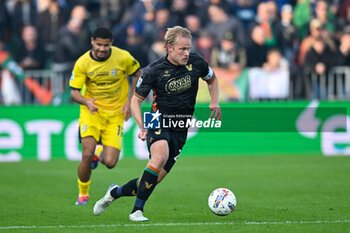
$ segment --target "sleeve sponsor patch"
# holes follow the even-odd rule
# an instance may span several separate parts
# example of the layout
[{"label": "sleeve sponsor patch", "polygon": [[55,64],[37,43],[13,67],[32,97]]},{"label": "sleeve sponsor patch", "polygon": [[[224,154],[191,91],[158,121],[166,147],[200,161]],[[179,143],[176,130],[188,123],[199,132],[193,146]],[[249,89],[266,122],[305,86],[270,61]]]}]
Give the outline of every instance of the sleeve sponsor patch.
[{"label": "sleeve sponsor patch", "polygon": [[202,80],[209,80],[213,77],[214,73],[214,72],[209,66],[208,68],[208,74],[202,78],[204,79]]},{"label": "sleeve sponsor patch", "polygon": [[70,79],[70,81],[73,81],[74,77],[74,72],[72,72]]},{"label": "sleeve sponsor patch", "polygon": [[136,87],[139,88],[143,80],[141,77],[140,77],[137,82]]}]

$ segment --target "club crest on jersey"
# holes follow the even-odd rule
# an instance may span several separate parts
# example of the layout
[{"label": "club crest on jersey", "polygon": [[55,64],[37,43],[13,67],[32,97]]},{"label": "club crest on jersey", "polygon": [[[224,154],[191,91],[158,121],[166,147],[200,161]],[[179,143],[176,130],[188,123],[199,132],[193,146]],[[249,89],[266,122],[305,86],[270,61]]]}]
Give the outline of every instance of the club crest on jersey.
[{"label": "club crest on jersey", "polygon": [[117,73],[117,69],[113,69],[111,70],[111,74],[114,78],[115,77]]},{"label": "club crest on jersey", "polygon": [[184,67],[186,67],[188,71],[192,71],[192,64],[187,65]]}]

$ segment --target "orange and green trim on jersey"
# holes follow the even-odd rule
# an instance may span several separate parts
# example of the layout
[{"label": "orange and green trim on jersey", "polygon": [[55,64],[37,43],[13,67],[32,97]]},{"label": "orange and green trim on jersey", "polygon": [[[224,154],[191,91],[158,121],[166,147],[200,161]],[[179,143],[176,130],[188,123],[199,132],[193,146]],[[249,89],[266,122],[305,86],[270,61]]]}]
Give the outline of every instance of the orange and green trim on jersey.
[{"label": "orange and green trim on jersey", "polygon": [[142,96],[137,94],[138,93],[134,92],[134,95],[140,99],[144,100],[146,98]]}]

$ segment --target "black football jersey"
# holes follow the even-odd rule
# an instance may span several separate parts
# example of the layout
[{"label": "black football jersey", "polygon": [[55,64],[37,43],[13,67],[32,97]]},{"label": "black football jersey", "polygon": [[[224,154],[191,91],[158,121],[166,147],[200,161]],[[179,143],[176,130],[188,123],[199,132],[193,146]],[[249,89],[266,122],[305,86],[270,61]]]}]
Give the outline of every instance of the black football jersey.
[{"label": "black football jersey", "polygon": [[199,78],[203,78],[205,80],[209,80],[212,75],[209,75],[211,70],[209,67],[207,62],[200,56],[194,53],[190,53],[189,59],[186,66],[178,66],[174,65],[168,61],[167,57],[163,57],[148,65],[143,71],[142,75],[138,81],[135,93],[136,96],[142,99],[146,98],[150,91],[153,90],[153,100],[152,111],[157,111],[158,109],[160,113],[172,115],[177,114],[182,114],[193,115],[198,87]]}]

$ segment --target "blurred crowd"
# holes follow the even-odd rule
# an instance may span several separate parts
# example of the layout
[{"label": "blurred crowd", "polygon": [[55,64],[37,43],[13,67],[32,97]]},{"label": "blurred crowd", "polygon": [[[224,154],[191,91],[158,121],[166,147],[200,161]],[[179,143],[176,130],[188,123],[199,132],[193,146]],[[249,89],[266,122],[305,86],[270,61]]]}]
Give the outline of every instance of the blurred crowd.
[{"label": "blurred crowd", "polygon": [[192,50],[202,55],[212,67],[228,70],[233,76],[238,77],[244,69],[254,67],[267,71],[281,69],[294,82],[293,94],[295,98],[306,98],[304,88],[303,75],[306,71],[321,75],[327,73],[330,68],[337,66],[348,66],[350,62],[350,0],[301,0],[293,1],[283,0],[267,1],[245,0],[50,0],[0,0],[0,50],[8,51],[23,70],[48,69],[58,72],[66,72],[68,76],[77,58],[91,48],[90,39],[91,33],[97,26],[109,27],[114,33],[114,45],[127,50],[139,61],[142,67],[159,57],[165,55],[162,39],[168,27],[176,25],[184,26],[191,30],[193,37]]}]

